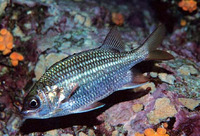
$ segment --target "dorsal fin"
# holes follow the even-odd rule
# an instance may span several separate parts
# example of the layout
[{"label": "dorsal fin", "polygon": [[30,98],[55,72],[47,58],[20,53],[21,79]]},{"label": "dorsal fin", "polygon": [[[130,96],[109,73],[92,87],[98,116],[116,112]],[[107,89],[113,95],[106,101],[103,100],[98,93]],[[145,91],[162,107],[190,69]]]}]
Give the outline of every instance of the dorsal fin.
[{"label": "dorsal fin", "polygon": [[114,27],[113,27],[107,35],[101,47],[102,48],[111,49],[111,50],[113,49],[118,51],[121,52],[125,51],[125,47],[122,41],[120,33],[118,31],[116,26]]}]

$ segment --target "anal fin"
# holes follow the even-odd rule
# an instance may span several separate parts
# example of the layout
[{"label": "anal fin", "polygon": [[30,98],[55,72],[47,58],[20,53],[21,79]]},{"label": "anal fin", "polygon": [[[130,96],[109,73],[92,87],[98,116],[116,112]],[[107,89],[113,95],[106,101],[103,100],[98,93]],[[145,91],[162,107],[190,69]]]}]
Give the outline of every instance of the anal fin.
[{"label": "anal fin", "polygon": [[118,89],[117,91],[128,90],[129,89],[133,89],[141,86],[146,84],[147,83],[149,82],[147,82],[145,83],[137,84],[131,83],[125,85]]},{"label": "anal fin", "polygon": [[148,83],[149,79],[137,70],[133,68],[132,69],[128,71],[126,76],[123,78],[127,78],[130,79],[128,83],[125,84],[121,87],[116,90],[117,91],[125,90],[129,89],[133,89],[141,86],[147,83]]}]

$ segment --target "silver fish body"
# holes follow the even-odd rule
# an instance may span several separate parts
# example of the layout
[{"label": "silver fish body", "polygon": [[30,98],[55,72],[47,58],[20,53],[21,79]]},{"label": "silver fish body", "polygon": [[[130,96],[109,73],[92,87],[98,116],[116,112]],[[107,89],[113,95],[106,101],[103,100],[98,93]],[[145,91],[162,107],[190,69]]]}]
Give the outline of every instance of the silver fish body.
[{"label": "silver fish body", "polygon": [[157,46],[161,43],[163,37],[164,31],[164,26],[159,26],[147,39],[143,44],[136,49],[132,51],[125,51],[124,47],[119,34],[115,28],[111,29],[104,42],[102,46],[99,48],[86,51],[70,56],[56,63],[50,67],[47,71],[36,83],[25,98],[23,107],[22,112],[25,118],[47,118],[61,116],[89,111],[103,106],[103,104],[98,103],[98,101],[108,96],[114,92],[118,90],[122,90],[128,88],[133,88],[138,86],[134,84],[133,85],[134,75],[130,70],[134,65],[146,59],[150,52],[155,50]]}]

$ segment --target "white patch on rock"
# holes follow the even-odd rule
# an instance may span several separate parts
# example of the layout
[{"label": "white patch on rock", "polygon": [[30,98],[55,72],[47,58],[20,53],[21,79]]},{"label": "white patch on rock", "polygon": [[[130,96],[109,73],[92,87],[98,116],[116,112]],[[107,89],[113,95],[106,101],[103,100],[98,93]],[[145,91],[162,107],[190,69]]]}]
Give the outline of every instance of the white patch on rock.
[{"label": "white patch on rock", "polygon": [[192,65],[184,65],[182,66],[178,69],[178,72],[183,75],[189,75],[194,74],[198,74],[197,68],[196,70]]},{"label": "white patch on rock", "polygon": [[174,84],[174,81],[177,79],[172,75],[170,75],[166,73],[159,73],[158,76],[160,79],[161,80],[164,82],[171,84]]},{"label": "white patch on rock", "polygon": [[0,0],[0,4],[1,2],[0,7],[0,17],[4,12],[5,8],[7,7],[8,1],[6,0]]},{"label": "white patch on rock", "polygon": [[191,110],[193,110],[200,104],[200,100],[196,100],[187,98],[178,98],[179,102],[180,102],[186,107]]}]

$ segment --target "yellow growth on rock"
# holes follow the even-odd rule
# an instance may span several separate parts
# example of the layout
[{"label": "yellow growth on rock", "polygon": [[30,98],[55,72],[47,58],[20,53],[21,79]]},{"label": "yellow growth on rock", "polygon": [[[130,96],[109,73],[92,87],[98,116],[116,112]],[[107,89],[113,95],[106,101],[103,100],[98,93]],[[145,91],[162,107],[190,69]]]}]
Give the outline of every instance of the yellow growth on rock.
[{"label": "yellow growth on rock", "polygon": [[180,102],[186,107],[191,110],[193,110],[200,104],[200,100],[196,100],[187,98],[178,98],[179,102]]},{"label": "yellow growth on rock", "polygon": [[177,112],[173,104],[172,106],[170,103],[170,100],[167,98],[158,98],[155,103],[155,110],[154,110],[147,114],[148,119],[151,124],[157,124],[161,121],[159,120],[166,119],[168,117],[173,117]]},{"label": "yellow growth on rock", "polygon": [[141,104],[134,104],[132,107],[132,108],[134,112],[138,112],[142,110],[144,106]]}]

